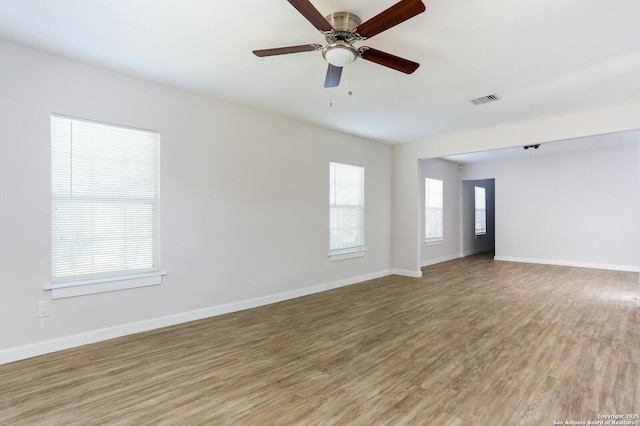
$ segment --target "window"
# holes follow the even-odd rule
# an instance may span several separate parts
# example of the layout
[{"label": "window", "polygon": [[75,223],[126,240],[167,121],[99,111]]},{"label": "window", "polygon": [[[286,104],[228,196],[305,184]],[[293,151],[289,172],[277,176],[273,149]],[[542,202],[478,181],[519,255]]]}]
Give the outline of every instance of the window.
[{"label": "window", "polygon": [[[55,115],[51,116],[52,190],[52,289],[56,298],[56,289],[92,284],[92,290],[68,290],[57,293],[59,298],[159,283],[158,186],[159,164],[159,133],[105,124]],[[129,282],[113,287],[95,284],[123,281]],[[158,278],[149,280],[150,275]]]},{"label": "window", "polygon": [[486,224],[486,193],[485,188],[481,187],[475,186],[475,233],[476,237],[486,235],[487,231]]},{"label": "window", "polygon": [[443,239],[443,181],[441,180],[426,178],[425,181],[425,240],[427,244],[441,242]]},{"label": "window", "polygon": [[359,252],[361,256],[364,251],[364,167],[330,162],[330,256],[348,253]]}]

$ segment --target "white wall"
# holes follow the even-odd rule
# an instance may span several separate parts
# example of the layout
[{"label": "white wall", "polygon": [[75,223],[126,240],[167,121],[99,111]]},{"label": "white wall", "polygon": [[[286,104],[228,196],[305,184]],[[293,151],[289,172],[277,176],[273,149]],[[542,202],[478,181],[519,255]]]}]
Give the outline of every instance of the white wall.
[{"label": "white wall", "polygon": [[[0,363],[92,341],[275,301],[390,273],[391,169],[391,149],[388,145],[334,132],[122,75],[0,41],[2,95],[0,99],[0,227],[3,239],[0,248]],[[55,113],[161,131],[161,240],[162,268],[168,272],[162,285],[51,301],[51,317],[36,318],[36,303],[51,296],[43,287],[49,284],[50,232],[50,113]],[[327,263],[328,242],[328,165],[330,160],[366,166],[366,257]]]},{"label": "white wall", "polygon": [[[420,200],[421,212],[420,235],[423,242],[421,253],[421,266],[424,266],[461,257],[460,243],[461,239],[460,205],[461,195],[460,169],[459,165],[443,159],[420,160],[421,175],[420,182]],[[443,180],[443,240],[441,244],[428,246],[424,244],[425,226],[424,216],[425,194],[425,178]]]},{"label": "white wall", "polygon": [[[449,181],[444,195],[461,199],[461,203],[445,206],[446,217],[460,222],[461,249],[458,240],[446,241],[446,255],[445,245],[422,247],[421,266],[457,257],[460,250],[464,256],[496,248],[496,259],[540,263],[636,271],[640,270],[640,196],[640,171],[638,130],[588,138],[583,151],[548,155],[543,154],[555,144],[544,144],[539,151],[530,151],[531,158],[486,163],[468,164],[461,167],[441,159],[421,160],[419,199],[424,206],[424,176]],[[474,185],[487,187],[488,229],[487,239],[474,239]],[[424,233],[424,220],[421,214],[419,221],[420,239]],[[494,205],[496,184],[498,188],[498,203]],[[600,147],[595,149],[593,143],[597,139]],[[496,227],[494,219],[497,214],[499,219]],[[455,185],[462,182],[462,191]]]},{"label": "white wall", "polygon": [[496,259],[638,271],[640,267],[640,189],[637,135],[631,133],[632,145],[519,160],[468,165],[462,169],[463,179],[476,179],[488,176],[495,177],[496,194]]},{"label": "white wall", "polygon": [[[393,167],[392,194],[393,199],[392,220],[392,266],[393,270],[413,271],[417,276],[421,276],[420,267],[421,238],[420,231],[421,217],[419,213],[419,171],[416,163],[421,159],[436,158],[449,155],[518,146],[529,145],[593,135],[597,135],[640,128],[640,99],[630,95],[629,100],[613,105],[600,105],[596,108],[577,111],[569,114],[553,115],[484,128],[465,130],[444,134],[417,143],[393,146]],[[496,187],[497,200],[500,196],[500,190]]]}]

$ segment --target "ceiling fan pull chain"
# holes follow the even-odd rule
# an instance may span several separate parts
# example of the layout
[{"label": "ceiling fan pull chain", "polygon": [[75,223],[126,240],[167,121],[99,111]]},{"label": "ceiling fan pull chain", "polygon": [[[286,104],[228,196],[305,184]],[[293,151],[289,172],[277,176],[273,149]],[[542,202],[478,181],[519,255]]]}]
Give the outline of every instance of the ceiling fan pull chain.
[{"label": "ceiling fan pull chain", "polygon": [[352,68],[350,63],[349,66],[349,86],[348,95],[351,96],[352,94],[351,85],[352,81],[351,74],[351,70]]},{"label": "ceiling fan pull chain", "polygon": [[329,93],[330,97],[329,95],[329,106],[331,107],[333,106],[332,97],[333,92],[333,88],[330,88]]}]

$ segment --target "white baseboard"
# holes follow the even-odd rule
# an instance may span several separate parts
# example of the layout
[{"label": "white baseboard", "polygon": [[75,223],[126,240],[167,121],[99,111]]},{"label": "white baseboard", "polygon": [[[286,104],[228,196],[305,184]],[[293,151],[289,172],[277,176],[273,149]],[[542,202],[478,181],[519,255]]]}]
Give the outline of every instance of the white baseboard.
[{"label": "white baseboard", "polygon": [[552,265],[561,266],[579,267],[584,268],[609,270],[629,272],[640,272],[640,266],[634,265],[624,265],[606,264],[583,262],[567,261],[546,259],[528,258],[505,256],[495,256],[494,259],[500,261],[505,261],[527,263]]},{"label": "white baseboard", "polygon": [[437,258],[432,259],[428,259],[421,262],[421,267],[428,266],[460,258],[461,256],[458,254],[453,254],[451,255],[445,256]]},{"label": "white baseboard", "polygon": [[420,278],[424,275],[422,275],[422,271],[418,270],[418,271],[407,270],[399,269],[393,269],[391,272],[392,274],[397,275],[416,278]]},{"label": "white baseboard", "polygon": [[46,341],[0,351],[0,365],[45,354],[133,334],[234,312],[253,308],[309,295],[382,277],[393,274],[390,269],[377,272],[344,279],[280,293],[207,308],[132,323]]}]

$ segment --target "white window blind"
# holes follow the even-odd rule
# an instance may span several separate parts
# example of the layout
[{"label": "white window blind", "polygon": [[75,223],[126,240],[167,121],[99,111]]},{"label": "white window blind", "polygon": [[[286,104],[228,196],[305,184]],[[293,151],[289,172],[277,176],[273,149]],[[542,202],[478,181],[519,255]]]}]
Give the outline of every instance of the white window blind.
[{"label": "white window blind", "polygon": [[425,238],[427,242],[443,241],[443,181],[441,180],[426,178],[425,181]]},{"label": "white window blind", "polygon": [[127,276],[159,270],[158,227],[159,134],[155,132],[111,125],[60,116],[51,115],[52,194],[52,284],[72,282],[76,280]]},{"label": "white window blind", "polygon": [[342,251],[362,249],[364,245],[364,167],[331,162],[330,167],[330,254]]},{"label": "white window blind", "polygon": [[486,192],[485,188],[476,186],[475,189],[475,236],[487,234],[486,221]]}]

